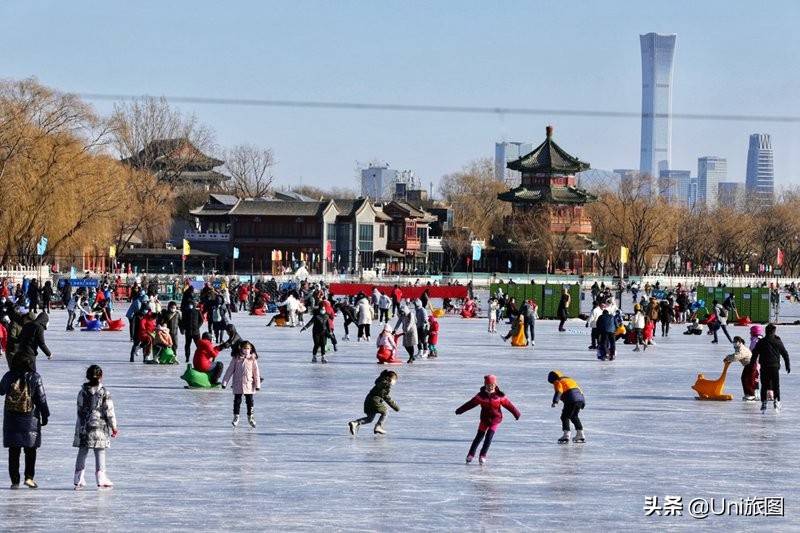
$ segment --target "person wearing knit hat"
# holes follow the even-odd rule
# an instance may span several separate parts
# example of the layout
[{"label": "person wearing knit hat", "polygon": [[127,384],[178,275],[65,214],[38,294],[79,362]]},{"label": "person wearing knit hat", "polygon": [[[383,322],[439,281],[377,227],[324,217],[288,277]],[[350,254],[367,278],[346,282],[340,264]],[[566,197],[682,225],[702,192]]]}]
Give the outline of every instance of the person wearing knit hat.
[{"label": "person wearing knit hat", "polygon": [[569,377],[565,376],[558,370],[553,370],[548,373],[547,381],[553,385],[555,392],[553,398],[551,407],[555,408],[561,399],[563,406],[561,417],[563,436],[558,439],[558,443],[563,444],[569,443],[570,437],[570,421],[575,425],[576,433],[573,442],[578,443],[585,443],[585,437],[583,431],[583,427],[578,415],[581,409],[585,408],[585,398],[581,389],[575,380]]},{"label": "person wearing knit hat", "polygon": [[479,445],[483,440],[483,445],[480,452],[479,461],[482,465],[486,463],[488,451],[496,431],[503,419],[502,408],[507,409],[518,420],[522,414],[499,388],[497,377],[491,374],[484,376],[484,385],[477,395],[457,409],[455,413],[459,415],[477,406],[481,407],[479,426],[466,458],[467,464],[472,461]]}]

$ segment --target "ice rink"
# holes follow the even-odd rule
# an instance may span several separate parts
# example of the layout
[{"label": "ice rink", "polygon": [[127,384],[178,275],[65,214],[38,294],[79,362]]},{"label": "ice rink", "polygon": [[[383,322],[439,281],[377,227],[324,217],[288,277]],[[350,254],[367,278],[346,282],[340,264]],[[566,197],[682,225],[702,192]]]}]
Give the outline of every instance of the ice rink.
[{"label": "ice rink", "polygon": [[[65,311],[54,311],[46,337],[55,359],[38,358],[53,416],[44,431],[37,469],[38,490],[2,491],[0,517],[2,530],[141,530],[304,530],[391,531],[564,530],[800,530],[800,462],[797,455],[800,387],[794,374],[781,373],[783,404],[781,414],[759,412],[759,404],[741,402],[740,366],[732,366],[725,389],[736,397],[731,402],[698,402],[690,388],[699,372],[718,378],[729,344],[710,345],[710,337],[683,336],[683,326],[673,326],[673,334],[642,354],[620,344],[616,362],[599,362],[587,348],[590,336],[580,320],[569,321],[567,333],[557,333],[555,321],[538,321],[536,348],[514,348],[486,332],[486,319],[443,318],[438,360],[394,368],[401,376],[392,393],[402,410],[389,413],[386,436],[376,438],[366,426],[355,439],[348,434],[346,422],[362,415],[363,399],[382,367],[375,364],[375,343],[342,342],[328,365],[310,365],[311,333],[288,328],[265,328],[265,317],[233,316],[241,335],[257,344],[264,383],[254,402],[258,428],[231,428],[232,396],[230,390],[187,390],[179,377],[185,367],[130,364],[128,332],[64,332]],[[82,492],[73,491],[75,400],[88,364],[101,364],[114,399],[121,433],[108,454],[108,472],[117,487],[99,493],[92,483]],[[453,411],[477,392],[486,373],[497,374],[501,388],[523,413],[519,422],[507,413],[494,441],[487,466],[463,463],[478,422],[478,409],[457,417]],[[560,408],[551,409],[552,388],[545,380],[550,369],[559,369],[579,382],[588,398],[583,417],[588,443],[558,445]],[[694,498],[715,499],[716,511],[727,501],[782,496],[785,517],[689,516],[688,503]],[[645,496],[682,496],[682,516],[645,516]],[[780,327],[778,333],[796,358],[800,327]],[[747,337],[747,329],[732,327],[736,334]],[[341,318],[337,316],[337,336],[342,337]]]}]

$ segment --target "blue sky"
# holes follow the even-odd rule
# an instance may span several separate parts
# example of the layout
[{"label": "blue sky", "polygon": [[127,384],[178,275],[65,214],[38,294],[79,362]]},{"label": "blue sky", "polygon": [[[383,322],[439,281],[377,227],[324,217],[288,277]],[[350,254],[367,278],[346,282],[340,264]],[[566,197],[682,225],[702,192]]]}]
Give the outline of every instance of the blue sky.
[{"label": "blue sky", "polygon": [[[542,2],[436,1],[227,2],[191,1],[82,2],[6,0],[0,4],[0,77],[18,78],[34,76],[47,85],[71,92],[141,94],[279,99],[640,111],[641,75],[638,34],[652,31],[678,34],[673,95],[673,112],[800,116],[799,1],[580,1]],[[478,157],[493,156],[493,143],[500,139],[541,141],[546,123],[553,123],[558,144],[598,168],[638,168],[640,124],[638,119],[472,115],[178,105],[212,127],[221,147],[246,142],[272,147],[278,160],[278,183],[355,186],[355,166],[375,158],[387,161],[394,167],[414,169],[426,184]],[[729,158],[729,179],[744,181],[748,134],[761,131],[773,134],[777,186],[800,182],[800,124],[785,124],[675,120],[673,126],[673,168],[696,171],[698,155],[717,155]],[[99,112],[108,112],[111,103],[96,102]]]}]

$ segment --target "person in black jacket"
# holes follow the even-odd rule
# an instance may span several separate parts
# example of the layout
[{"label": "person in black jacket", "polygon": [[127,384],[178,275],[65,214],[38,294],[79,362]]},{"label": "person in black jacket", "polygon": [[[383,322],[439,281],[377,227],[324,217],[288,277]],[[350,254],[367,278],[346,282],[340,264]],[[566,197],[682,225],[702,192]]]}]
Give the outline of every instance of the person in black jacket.
[{"label": "person in black jacket", "polygon": [[52,359],[52,354],[45,342],[44,337],[44,331],[46,330],[49,318],[46,313],[41,312],[36,318],[24,324],[21,329],[14,359],[26,359],[30,361],[30,368],[34,373],[36,370],[36,359],[39,348],[46,355],[48,359]]},{"label": "person in black jacket", "polygon": [[172,349],[176,354],[178,351],[178,338],[180,330],[180,325],[182,318],[180,313],[177,308],[177,303],[174,301],[170,301],[167,306],[167,308],[162,310],[158,318],[158,323],[161,325],[165,325],[168,327],[172,341]]},{"label": "person in black jacket", "polygon": [[41,377],[30,365],[30,359],[17,359],[12,369],[4,375],[0,383],[0,395],[6,396],[3,421],[3,446],[9,449],[9,472],[11,479],[11,489],[18,489],[20,483],[19,466],[20,456],[23,449],[25,457],[24,485],[35,490],[38,486],[34,480],[37,449],[41,446],[41,427],[47,425],[50,414]]},{"label": "person in black jacket", "polygon": [[51,307],[51,303],[53,295],[53,290],[51,280],[47,280],[41,290],[41,302],[42,308],[44,312],[49,314]]},{"label": "person in black jacket", "polygon": [[181,331],[185,336],[185,359],[188,364],[191,354],[191,345],[193,340],[196,348],[200,340],[200,330],[202,323],[202,317],[200,312],[196,307],[194,303],[190,301],[182,313]]},{"label": "person in black jacket", "polygon": [[317,363],[317,350],[321,351],[321,363],[327,363],[326,354],[326,345],[331,332],[330,325],[327,314],[323,306],[319,305],[314,310],[311,318],[301,330],[301,332],[306,330],[307,328],[312,327],[312,337],[313,341],[312,358],[312,363]]},{"label": "person in black jacket", "polygon": [[610,314],[608,309],[604,309],[597,321],[596,327],[598,331],[598,359],[603,360],[615,360],[615,334],[616,326],[614,317]]},{"label": "person in black jacket", "polygon": [[779,373],[781,356],[785,362],[787,374],[790,374],[790,362],[789,355],[780,337],[776,335],[776,326],[771,323],[766,326],[765,337],[758,341],[754,348],[750,364],[760,364],[761,392],[761,412],[765,411],[767,406],[767,391],[773,390],[773,405],[776,410],[780,410],[780,390]]},{"label": "person in black jacket", "polygon": [[29,283],[26,295],[28,299],[28,306],[30,310],[34,311],[38,310],[40,301],[40,291],[39,287],[38,280],[34,278]]}]

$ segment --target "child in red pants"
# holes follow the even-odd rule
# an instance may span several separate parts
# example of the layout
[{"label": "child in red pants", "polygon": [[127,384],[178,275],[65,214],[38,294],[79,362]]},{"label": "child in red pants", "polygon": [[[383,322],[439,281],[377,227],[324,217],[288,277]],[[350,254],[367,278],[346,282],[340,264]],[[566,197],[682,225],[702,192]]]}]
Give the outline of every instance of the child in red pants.
[{"label": "child in red pants", "polygon": [[482,465],[486,463],[488,451],[495,433],[503,418],[501,407],[507,409],[518,420],[521,415],[519,411],[498,387],[496,375],[485,375],[484,380],[484,385],[478,394],[457,409],[455,413],[459,415],[477,406],[481,407],[480,421],[477,433],[473,441],[465,461],[469,464],[473,459],[478,447],[483,439],[483,445],[480,452],[479,461]]}]

